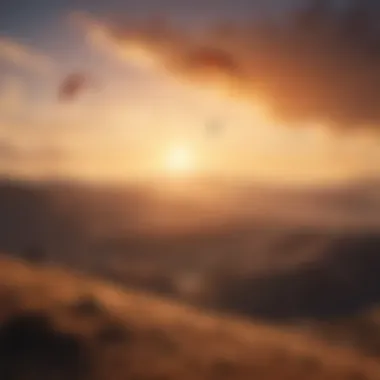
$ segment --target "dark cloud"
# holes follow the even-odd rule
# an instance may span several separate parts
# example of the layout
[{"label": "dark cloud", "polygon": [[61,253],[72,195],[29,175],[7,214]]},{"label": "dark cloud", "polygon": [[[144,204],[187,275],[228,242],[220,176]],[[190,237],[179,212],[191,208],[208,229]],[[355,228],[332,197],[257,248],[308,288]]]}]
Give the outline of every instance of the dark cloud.
[{"label": "dark cloud", "polygon": [[235,75],[239,73],[239,67],[234,59],[227,53],[225,51],[213,48],[198,48],[188,54],[186,61],[189,69],[206,69],[220,71],[229,75]]},{"label": "dark cloud", "polygon": [[167,23],[150,23],[136,27],[133,23],[109,23],[108,36],[122,47],[128,47],[128,43],[138,43],[155,54],[171,73],[191,78],[198,77],[204,85],[209,74],[221,74],[224,82],[248,96],[259,97],[268,103],[277,118],[288,122],[321,121],[337,127],[346,128],[369,126],[377,127],[380,123],[380,7],[376,2],[352,0],[343,7],[334,6],[332,1],[315,0],[289,13],[281,22],[270,20],[241,24],[220,22],[203,31],[177,28]]}]

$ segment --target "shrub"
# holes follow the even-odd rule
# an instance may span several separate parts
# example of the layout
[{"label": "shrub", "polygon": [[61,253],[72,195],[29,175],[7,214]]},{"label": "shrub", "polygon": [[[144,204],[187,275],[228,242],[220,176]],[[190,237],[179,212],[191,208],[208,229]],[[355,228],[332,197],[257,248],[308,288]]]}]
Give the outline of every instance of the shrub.
[{"label": "shrub", "polygon": [[6,321],[0,329],[0,371],[3,379],[21,380],[32,379],[46,380],[54,378],[61,379],[69,378],[73,380],[80,380],[84,379],[88,372],[89,364],[85,347],[79,339],[73,335],[66,334],[61,332],[55,331],[48,318],[42,314],[33,313],[14,316]]},{"label": "shrub", "polygon": [[108,324],[103,327],[97,332],[96,337],[97,341],[102,344],[108,345],[121,344],[127,344],[132,342],[134,338],[134,332],[126,328],[126,327],[115,324]]},{"label": "shrub", "polygon": [[104,310],[104,308],[99,301],[95,298],[91,296],[84,296],[76,301],[71,307],[72,312],[76,315],[79,316],[88,317],[99,316],[103,314]]}]

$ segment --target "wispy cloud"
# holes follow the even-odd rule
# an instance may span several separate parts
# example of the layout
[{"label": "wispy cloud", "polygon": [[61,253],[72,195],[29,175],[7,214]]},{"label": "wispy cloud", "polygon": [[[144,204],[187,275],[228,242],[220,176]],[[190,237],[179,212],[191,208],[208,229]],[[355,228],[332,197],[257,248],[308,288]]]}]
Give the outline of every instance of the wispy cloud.
[{"label": "wispy cloud", "polygon": [[107,23],[103,22],[88,14],[76,12],[71,14],[70,21],[76,26],[83,30],[86,37],[87,43],[106,54],[108,54],[117,59],[129,64],[134,64],[140,67],[147,67],[151,69],[156,67],[160,64],[160,60],[153,52],[141,45],[140,41],[138,40],[129,43],[127,47],[117,39],[115,39]]},{"label": "wispy cloud", "polygon": [[40,74],[46,74],[50,73],[54,71],[54,62],[49,58],[43,54],[35,50],[8,37],[0,36],[0,62],[1,60],[16,66],[17,67]]},{"label": "wispy cloud", "polygon": [[53,164],[67,160],[68,153],[59,147],[51,145],[43,144],[28,146],[19,142],[14,139],[6,138],[2,138],[0,141],[0,159],[2,164],[9,165],[43,165]]},{"label": "wispy cloud", "polygon": [[0,117],[13,114],[17,112],[24,106],[25,94],[25,87],[23,82],[19,79],[15,77],[8,76],[4,78],[0,87]]}]

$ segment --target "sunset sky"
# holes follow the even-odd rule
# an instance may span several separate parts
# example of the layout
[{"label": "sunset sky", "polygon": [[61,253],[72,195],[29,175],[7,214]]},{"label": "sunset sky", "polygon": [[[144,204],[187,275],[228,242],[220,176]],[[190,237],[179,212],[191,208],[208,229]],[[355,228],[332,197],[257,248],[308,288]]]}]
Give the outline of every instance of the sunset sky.
[{"label": "sunset sky", "polygon": [[[134,26],[149,25],[149,21],[163,16],[185,30],[198,30],[218,22],[226,21],[238,24],[245,20],[255,22],[262,17],[280,17],[290,11],[297,1],[265,1],[223,0],[219,1],[151,0],[130,1],[114,0],[2,0],[0,6],[0,170],[4,175],[42,177],[57,176],[96,179],[124,180],[172,175],[209,175],[228,178],[267,179],[278,181],[326,181],[380,174],[380,140],[378,127],[368,130],[363,128],[335,129],[318,120],[303,121],[296,127],[284,118],[275,118],[269,104],[244,86],[229,72],[210,72],[202,69],[201,77],[185,70],[182,64],[184,45],[195,41],[186,39],[182,31],[162,42]],[[88,76],[88,85],[71,101],[59,102],[58,89],[65,77],[73,73],[83,73]],[[208,133],[208,126],[215,122],[221,130],[215,135]]]}]

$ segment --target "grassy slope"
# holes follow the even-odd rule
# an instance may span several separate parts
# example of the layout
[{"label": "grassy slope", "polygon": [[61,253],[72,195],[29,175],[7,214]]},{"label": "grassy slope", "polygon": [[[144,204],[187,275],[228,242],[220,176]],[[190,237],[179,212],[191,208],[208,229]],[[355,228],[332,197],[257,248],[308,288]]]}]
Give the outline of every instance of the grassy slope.
[{"label": "grassy slope", "polygon": [[[333,321],[325,322],[309,322],[307,326],[303,331],[311,334],[311,335],[319,337],[327,341],[332,342],[337,345],[351,346],[353,350],[378,359],[380,358],[380,309],[376,306],[375,308],[361,314],[349,316],[344,318],[339,318]],[[299,329],[296,325],[295,329]]]},{"label": "grassy slope", "polygon": [[[112,286],[53,268],[39,268],[2,258],[0,262],[0,323],[0,370],[4,374],[1,378],[5,380],[26,379],[128,379],[230,379],[314,379],[318,380],[333,379],[380,379],[380,364],[356,353],[326,345],[306,336],[218,316],[205,315],[194,309],[149,296],[125,291]],[[49,330],[48,322],[39,322],[43,327],[36,327],[33,321],[47,314],[54,329]],[[59,377],[51,371],[61,367],[61,373],[67,371],[66,375]],[[22,378],[22,371],[15,377],[16,370],[26,369],[27,374]],[[31,310],[39,315],[30,316]],[[52,376],[45,375],[49,370]]]}]

